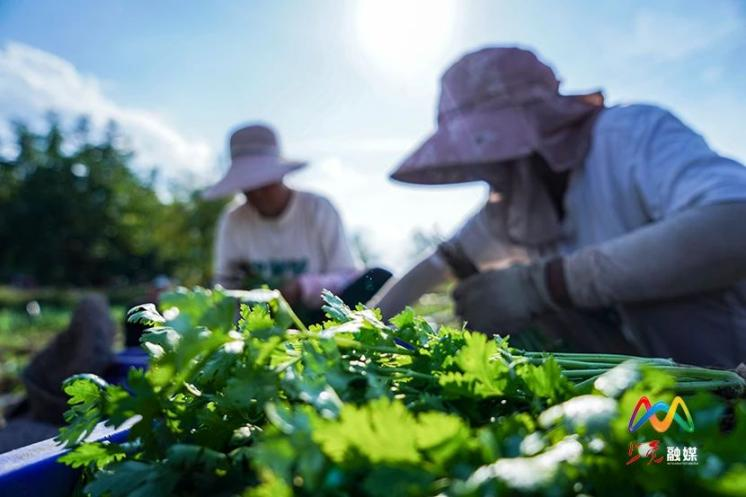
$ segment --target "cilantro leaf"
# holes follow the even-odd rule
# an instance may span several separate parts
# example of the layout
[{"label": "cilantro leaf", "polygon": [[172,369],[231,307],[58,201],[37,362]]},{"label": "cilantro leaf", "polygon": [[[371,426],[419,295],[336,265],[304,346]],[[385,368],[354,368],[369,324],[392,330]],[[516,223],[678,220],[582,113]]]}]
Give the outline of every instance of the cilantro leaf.
[{"label": "cilantro leaf", "polygon": [[113,444],[109,442],[91,442],[82,444],[60,457],[58,461],[68,465],[74,468],[85,467],[93,467],[98,469],[102,469],[112,463],[122,460],[126,455],[123,449],[117,444]]}]

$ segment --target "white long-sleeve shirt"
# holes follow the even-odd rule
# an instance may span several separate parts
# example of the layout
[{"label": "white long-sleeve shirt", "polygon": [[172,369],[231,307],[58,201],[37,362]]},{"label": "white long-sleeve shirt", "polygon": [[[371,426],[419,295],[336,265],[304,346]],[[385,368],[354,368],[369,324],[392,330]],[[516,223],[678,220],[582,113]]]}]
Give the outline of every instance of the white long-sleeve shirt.
[{"label": "white long-sleeve shirt", "polygon": [[[570,295],[576,306],[590,308],[616,304],[630,332],[654,355],[672,356],[683,362],[732,366],[741,361],[746,350],[746,280],[739,279],[743,273],[743,257],[734,262],[746,232],[742,227],[733,227],[733,214],[715,206],[746,203],[746,166],[713,152],[704,139],[666,110],[645,104],[607,108],[599,117],[594,128],[591,148],[582,167],[572,171],[564,200],[565,214],[558,242],[545,247],[522,246],[506,237],[505,208],[488,204],[464,225],[455,237],[479,266],[522,254],[531,259],[554,252],[565,256],[565,274]],[[525,212],[526,221],[542,212]],[[731,281],[718,292],[716,282]],[[718,260],[709,255],[714,250],[722,255]]]},{"label": "white long-sleeve shirt", "polygon": [[215,283],[228,288],[234,288],[241,284],[241,267],[249,269],[251,273],[265,281],[278,285],[297,278],[300,285],[303,303],[311,307],[320,305],[320,291],[325,288],[335,292],[341,291],[359,272],[347,240],[342,220],[333,205],[325,198],[309,192],[293,191],[289,204],[283,213],[275,218],[265,218],[246,201],[229,205],[220,218],[216,241],[214,264]]}]

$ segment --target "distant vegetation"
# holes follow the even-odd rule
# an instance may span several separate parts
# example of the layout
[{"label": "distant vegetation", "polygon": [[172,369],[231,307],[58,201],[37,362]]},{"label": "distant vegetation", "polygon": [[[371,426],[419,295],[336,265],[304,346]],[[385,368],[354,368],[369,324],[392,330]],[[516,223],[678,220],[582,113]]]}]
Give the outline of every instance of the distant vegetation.
[{"label": "distant vegetation", "polygon": [[63,286],[119,286],[148,281],[158,274],[168,274],[187,284],[204,284],[209,282],[213,231],[224,202],[206,202],[194,191],[174,191],[170,202],[159,198],[155,192],[156,173],[144,179],[130,169],[132,154],[118,146],[116,126],[112,125],[102,140],[92,141],[87,120],[82,117],[73,130],[65,130],[53,116],[49,118],[47,131],[37,134],[21,123],[14,124],[14,153],[0,159],[0,281]]}]

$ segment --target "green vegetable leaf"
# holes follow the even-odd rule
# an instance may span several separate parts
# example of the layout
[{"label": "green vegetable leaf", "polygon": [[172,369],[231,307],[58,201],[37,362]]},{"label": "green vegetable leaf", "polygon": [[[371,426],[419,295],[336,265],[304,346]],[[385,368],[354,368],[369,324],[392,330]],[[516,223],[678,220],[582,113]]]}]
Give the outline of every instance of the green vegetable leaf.
[{"label": "green vegetable leaf", "polygon": [[98,423],[102,421],[103,393],[108,384],[96,375],[86,374],[71,376],[63,384],[63,389],[70,397],[67,403],[72,407],[63,415],[68,425],[61,428],[56,440],[64,444],[68,447],[78,444],[93,431]]},{"label": "green vegetable leaf", "polygon": [[330,458],[338,462],[342,461],[353,451],[373,463],[416,463],[422,458],[417,450],[417,437],[413,429],[416,425],[415,417],[400,403],[382,397],[362,407],[347,406],[343,409],[339,421],[317,421],[312,434],[313,438]]},{"label": "green vegetable leaf", "polygon": [[97,473],[92,482],[85,486],[85,491],[93,497],[158,497],[171,494],[178,480],[178,475],[162,465],[135,461],[126,461],[116,463]]},{"label": "green vegetable leaf", "polygon": [[129,310],[127,316],[127,320],[131,322],[154,326],[165,323],[166,319],[158,312],[154,304],[150,303],[136,306]]},{"label": "green vegetable leaf", "polygon": [[60,457],[58,461],[68,465],[74,468],[85,467],[93,467],[98,469],[102,469],[115,462],[122,460],[125,456],[124,450],[117,444],[112,444],[108,442],[93,442],[82,444]]},{"label": "green vegetable leaf", "polygon": [[522,364],[518,365],[516,369],[518,375],[525,383],[527,390],[534,396],[540,399],[545,399],[551,404],[568,398],[572,392],[572,385],[568,379],[562,375],[562,370],[557,361],[550,357],[540,365]]},{"label": "green vegetable leaf", "polygon": [[440,377],[440,383],[446,390],[450,390],[460,394],[467,392],[479,397],[503,396],[508,385],[508,367],[502,361],[496,360],[498,353],[498,346],[494,340],[488,340],[485,334],[465,332],[464,337],[465,344],[456,354],[454,362],[462,372],[448,373]]},{"label": "green vegetable leaf", "polygon": [[351,309],[338,297],[327,290],[324,290],[322,294],[322,300],[326,303],[322,307],[322,309],[326,314],[330,318],[338,323],[344,323],[353,318]]}]

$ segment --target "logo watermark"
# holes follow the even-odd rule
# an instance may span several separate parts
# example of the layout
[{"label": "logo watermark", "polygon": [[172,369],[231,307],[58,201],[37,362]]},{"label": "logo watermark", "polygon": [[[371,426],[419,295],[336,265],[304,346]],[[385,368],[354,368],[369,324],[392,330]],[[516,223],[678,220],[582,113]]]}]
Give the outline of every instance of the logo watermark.
[{"label": "logo watermark", "polygon": [[[680,396],[675,396],[670,406],[661,400],[652,405],[647,396],[642,396],[637,403],[628,424],[628,428],[629,432],[634,432],[647,422],[659,433],[663,433],[667,431],[675,420],[680,427],[690,433],[694,431],[694,425],[693,420],[687,406]],[[637,420],[637,415],[642,407],[645,407],[646,412]],[[657,417],[657,412],[666,412],[665,416],[662,420]],[[680,407],[686,418],[682,418],[676,410]]]},{"label": "logo watermark", "polygon": [[[663,433],[670,429],[674,422],[685,431],[689,433],[694,432],[694,423],[687,405],[680,396],[675,396],[670,405],[662,401],[652,404],[647,396],[642,396],[638,401],[633,411],[628,424],[628,430],[631,434],[641,428],[645,423],[649,423],[656,432]],[[647,460],[647,465],[660,464],[664,462],[664,456],[666,465],[698,465],[698,448],[694,446],[685,446],[673,445],[665,447],[665,457],[662,453],[664,448],[659,439],[643,442],[631,441],[627,453],[629,458],[625,464],[629,466],[641,460]],[[663,419],[658,418],[658,413],[664,413]],[[683,417],[679,414],[679,410],[683,413]],[[644,412],[640,412],[644,406]]]}]

